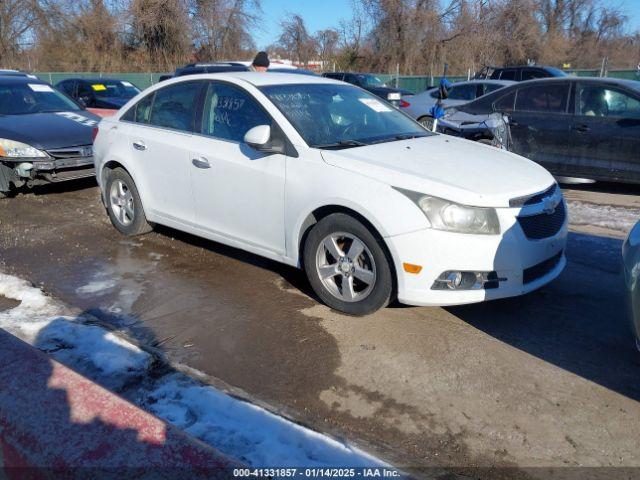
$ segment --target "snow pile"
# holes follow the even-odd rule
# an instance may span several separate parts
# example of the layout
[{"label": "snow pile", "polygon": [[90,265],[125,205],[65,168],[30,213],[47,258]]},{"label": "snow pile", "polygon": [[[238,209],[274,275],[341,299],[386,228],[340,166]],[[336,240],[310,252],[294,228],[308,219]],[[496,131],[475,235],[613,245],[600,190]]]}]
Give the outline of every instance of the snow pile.
[{"label": "snow pile", "polygon": [[174,372],[155,378],[151,371],[155,364],[153,356],[104,328],[91,323],[94,319],[87,316],[74,316],[71,310],[23,280],[0,273],[0,295],[20,301],[19,306],[0,313],[0,327],[10,332],[46,352],[58,360],[102,384],[117,391],[127,388],[127,395],[141,407],[231,456],[256,467],[346,467],[372,466],[389,467],[385,463],[349,445],[298,425],[257,406],[230,396],[210,386],[204,386],[186,375]]},{"label": "snow pile", "polygon": [[112,389],[121,389],[127,384],[145,374],[152,364],[152,357],[141,349],[98,326],[87,324],[90,319],[80,316],[74,316],[66,307],[32,286],[28,282],[0,273],[0,295],[22,302],[17,307],[0,313],[0,327],[42,350],[48,353],[61,362],[72,366],[85,375]]},{"label": "snow pile", "polygon": [[221,451],[253,466],[288,467],[292,466],[309,467],[348,467],[384,466],[384,463],[346,444],[300,426],[273,414],[257,406],[234,398],[208,386],[202,386],[184,375],[174,374],[167,377],[157,389],[148,394],[149,410],[206,442],[217,447]]},{"label": "snow pile", "polygon": [[600,205],[575,201],[567,201],[569,209],[570,221],[572,225],[591,225],[627,233],[632,228],[634,224],[640,220],[640,210],[619,207],[610,205]]}]

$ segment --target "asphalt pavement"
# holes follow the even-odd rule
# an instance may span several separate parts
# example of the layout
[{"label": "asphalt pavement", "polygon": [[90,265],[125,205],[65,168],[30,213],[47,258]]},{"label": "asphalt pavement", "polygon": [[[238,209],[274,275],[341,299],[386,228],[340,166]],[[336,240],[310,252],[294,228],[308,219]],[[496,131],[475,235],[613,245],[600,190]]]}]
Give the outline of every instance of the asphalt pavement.
[{"label": "asphalt pavement", "polygon": [[[165,228],[135,239],[124,238],[109,224],[94,183],[85,181],[45,188],[0,202],[0,269],[42,286],[47,292],[164,351],[171,361],[207,381],[227,385],[309,426],[351,440],[387,460],[418,475],[438,475],[434,467],[448,467],[461,474],[491,478],[512,478],[515,474],[548,479],[548,467],[612,467],[640,467],[640,359],[626,322],[620,271],[620,250],[626,227],[602,222],[592,225],[583,221],[571,226],[567,268],[558,280],[538,291],[522,297],[454,308],[392,306],[364,319],[343,316],[318,303],[301,272],[256,256]],[[565,191],[571,205],[605,207],[608,215],[640,218],[639,188],[596,184]],[[613,478],[607,469],[601,478]]]}]

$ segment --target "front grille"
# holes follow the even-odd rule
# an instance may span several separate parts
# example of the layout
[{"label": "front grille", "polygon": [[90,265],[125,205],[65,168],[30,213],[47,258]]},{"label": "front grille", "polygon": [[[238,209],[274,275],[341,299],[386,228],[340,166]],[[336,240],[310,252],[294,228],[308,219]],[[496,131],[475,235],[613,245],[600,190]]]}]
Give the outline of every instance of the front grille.
[{"label": "front grille", "polygon": [[553,185],[546,190],[540,193],[531,196],[527,196],[511,199],[509,203],[511,208],[523,207],[525,206],[534,205],[542,202],[544,198],[552,196],[555,194],[558,188],[558,185],[554,183]]},{"label": "front grille", "polygon": [[82,157],[89,157],[93,155],[92,145],[85,145],[83,146],[78,146],[65,148],[53,149],[47,150],[47,153],[52,157],[56,159],[62,159]]},{"label": "front grille", "polygon": [[533,240],[538,240],[554,236],[561,230],[566,218],[566,208],[563,200],[556,207],[554,212],[550,214],[545,213],[529,216],[518,217],[518,222],[527,238]]},{"label": "front grille", "polygon": [[561,260],[564,251],[560,251],[559,253],[550,258],[523,271],[523,283],[527,284],[539,279],[545,276],[553,270],[558,265]]}]

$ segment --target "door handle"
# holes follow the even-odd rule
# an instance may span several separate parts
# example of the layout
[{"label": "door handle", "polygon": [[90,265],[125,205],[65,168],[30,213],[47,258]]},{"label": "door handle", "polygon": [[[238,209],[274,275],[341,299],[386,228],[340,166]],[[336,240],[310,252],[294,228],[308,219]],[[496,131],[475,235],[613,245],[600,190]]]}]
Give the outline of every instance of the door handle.
[{"label": "door handle", "polygon": [[211,166],[208,160],[204,157],[200,157],[198,158],[194,158],[192,159],[192,163],[195,167],[203,169],[207,169],[212,167]]},{"label": "door handle", "polygon": [[137,150],[143,151],[147,148],[144,142],[140,141],[136,141],[131,145]]},{"label": "door handle", "polygon": [[581,124],[583,125],[575,125],[571,127],[571,129],[579,133],[586,133],[590,131],[590,129],[587,125]]}]

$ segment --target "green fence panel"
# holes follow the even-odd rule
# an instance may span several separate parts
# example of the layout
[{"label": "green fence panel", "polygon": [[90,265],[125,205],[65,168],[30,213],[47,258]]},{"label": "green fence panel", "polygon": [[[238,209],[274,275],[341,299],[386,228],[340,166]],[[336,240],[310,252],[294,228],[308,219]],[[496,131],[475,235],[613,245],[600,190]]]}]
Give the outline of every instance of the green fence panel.
[{"label": "green fence panel", "polygon": [[[39,72],[34,74],[42,80],[54,85],[68,78],[112,78],[131,82],[139,88],[144,89],[158,82],[160,77],[164,73],[137,73],[125,72],[107,73],[85,72]],[[397,82],[398,87],[414,93],[418,93],[439,84],[441,76],[400,75]],[[640,80],[640,70],[633,69],[629,70],[609,70],[606,75],[613,78]],[[599,76],[600,69],[567,70],[567,73],[582,77],[589,76]],[[391,86],[396,86],[396,76],[391,74],[376,74],[381,80]],[[447,76],[448,80],[454,82],[467,80],[467,76]]]}]

